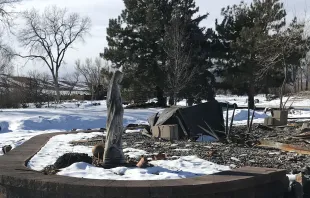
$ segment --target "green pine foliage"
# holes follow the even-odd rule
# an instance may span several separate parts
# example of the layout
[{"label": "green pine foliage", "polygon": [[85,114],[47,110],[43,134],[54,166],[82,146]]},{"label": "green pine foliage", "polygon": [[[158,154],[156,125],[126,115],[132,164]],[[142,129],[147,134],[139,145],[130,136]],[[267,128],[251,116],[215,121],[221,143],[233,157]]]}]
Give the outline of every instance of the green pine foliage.
[{"label": "green pine foliage", "polygon": [[[205,78],[209,73],[208,69],[210,66],[210,50],[208,40],[206,40],[206,29],[199,26],[202,20],[207,19],[207,14],[195,17],[199,9],[193,0],[124,0],[125,8],[117,19],[111,19],[107,31],[107,38],[109,47],[105,48],[104,58],[112,62],[117,67],[122,67],[125,74],[126,88],[145,87],[144,89],[148,94],[156,92],[159,101],[163,101],[163,95],[173,97],[186,97],[203,96],[198,92],[201,92],[196,85],[198,77]],[[182,22],[182,34],[186,40],[186,45],[182,51],[190,56],[188,61],[187,70],[194,70],[198,72],[195,76],[195,80],[188,80],[187,85],[176,93],[172,93],[173,87],[167,86],[170,78],[177,78],[172,71],[173,62],[169,54],[172,49],[168,44],[172,37],[168,33],[172,26],[175,17],[179,17]],[[205,83],[204,88],[210,85]]]},{"label": "green pine foliage", "polygon": [[[247,94],[250,108],[254,108],[254,96],[261,90],[265,88],[264,83],[267,82],[268,77],[275,75],[271,69],[274,65],[274,63],[265,63],[264,60],[271,60],[271,57],[267,57],[266,55],[273,55],[268,52],[268,43],[266,42],[272,34],[277,34],[286,25],[285,21],[286,13],[282,3],[278,0],[255,0],[249,5],[243,2],[238,5],[228,6],[227,8],[223,8],[221,13],[224,18],[221,22],[216,21],[216,29],[219,41],[222,43],[222,48],[219,54],[218,59],[219,69],[225,80],[222,86],[233,91],[233,93],[242,94]],[[266,72],[261,71],[266,70]]]},{"label": "green pine foliage", "polygon": [[[284,84],[295,82],[296,71],[300,64],[301,59],[305,57],[308,44],[303,31],[305,26],[296,19],[287,25],[286,13],[283,4],[280,0],[254,0],[249,4],[242,2],[236,5],[228,6],[221,10],[222,20],[215,22],[215,29],[203,27],[201,22],[207,18],[209,14],[198,15],[199,9],[196,5],[194,0],[124,0],[125,8],[117,19],[110,19],[107,34],[108,47],[104,51],[103,57],[112,63],[114,67],[118,68],[122,67],[124,74],[123,87],[127,94],[138,93],[147,97],[157,97],[160,105],[164,106],[166,102],[165,97],[170,97],[172,105],[179,99],[185,99],[198,102],[204,99],[213,100],[217,88],[229,90],[233,93],[241,95],[247,94],[250,108],[254,108],[254,96],[258,93],[268,93],[269,88],[275,88],[281,90],[279,96]],[[222,81],[216,83],[215,76],[221,77]]]}]

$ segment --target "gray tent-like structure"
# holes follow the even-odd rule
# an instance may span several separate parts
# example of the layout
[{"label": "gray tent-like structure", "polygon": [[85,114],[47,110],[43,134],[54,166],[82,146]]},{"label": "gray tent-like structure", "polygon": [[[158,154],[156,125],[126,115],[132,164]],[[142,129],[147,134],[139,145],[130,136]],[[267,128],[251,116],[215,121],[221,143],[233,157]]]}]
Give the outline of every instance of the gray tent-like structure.
[{"label": "gray tent-like structure", "polygon": [[221,137],[225,136],[224,130],[225,132],[223,113],[221,104],[216,101],[211,101],[213,102],[208,102],[197,105],[190,107],[181,107],[177,106],[165,109],[160,115],[156,114],[152,116],[148,119],[150,126],[171,125],[178,125],[179,133],[179,137],[182,138],[188,137],[186,138],[196,137],[200,135],[211,135],[206,131],[212,131],[216,133],[217,137],[221,138]]}]

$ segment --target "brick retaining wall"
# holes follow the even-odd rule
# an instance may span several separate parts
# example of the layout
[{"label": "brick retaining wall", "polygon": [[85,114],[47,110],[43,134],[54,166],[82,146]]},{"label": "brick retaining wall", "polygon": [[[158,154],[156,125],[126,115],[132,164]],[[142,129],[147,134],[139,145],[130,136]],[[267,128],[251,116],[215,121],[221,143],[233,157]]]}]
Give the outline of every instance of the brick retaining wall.
[{"label": "brick retaining wall", "polygon": [[125,181],[97,180],[67,177],[54,175],[47,175],[28,169],[25,165],[29,159],[39,151],[52,136],[67,133],[51,133],[41,135],[34,137],[5,155],[0,157],[0,198],[73,198],[83,197],[84,198],[92,197],[113,198],[212,198],[216,197],[227,198],[279,198],[283,197],[288,188],[288,180],[284,170],[261,168],[245,167],[231,171],[227,171],[216,174],[199,177],[176,180],[152,181]]}]

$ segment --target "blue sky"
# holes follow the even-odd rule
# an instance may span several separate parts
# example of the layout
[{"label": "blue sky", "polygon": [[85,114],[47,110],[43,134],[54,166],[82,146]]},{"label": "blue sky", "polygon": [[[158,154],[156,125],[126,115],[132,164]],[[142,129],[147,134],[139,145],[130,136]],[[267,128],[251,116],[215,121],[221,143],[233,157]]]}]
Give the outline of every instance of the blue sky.
[{"label": "blue sky", "polygon": [[[87,16],[91,18],[92,22],[91,36],[86,37],[85,42],[76,44],[67,54],[65,58],[66,63],[60,71],[62,75],[70,73],[73,71],[75,59],[84,59],[88,57],[93,58],[97,57],[99,53],[103,51],[107,44],[106,39],[106,27],[107,29],[109,19],[117,17],[121,12],[124,7],[122,0],[87,0],[89,1],[81,0],[25,0],[15,6],[18,11],[23,11],[29,9],[35,8],[43,11],[46,6],[52,5],[56,5],[59,7],[66,7],[69,12],[76,12],[83,16]],[[215,19],[220,17],[220,11],[222,7],[226,7],[228,5],[236,4],[240,2],[240,0],[196,0],[196,5],[200,7],[200,13],[203,14],[207,12],[210,14],[207,20],[206,20],[201,24],[207,27],[213,27]],[[310,11],[310,0],[283,0],[289,16],[290,18],[295,15],[302,17],[305,15],[305,11]],[[25,65],[25,60],[21,59],[17,59],[15,64],[16,66],[15,73],[25,74],[30,70],[36,69],[42,71],[47,71],[46,67],[44,66],[42,62],[29,62]],[[14,37],[9,41],[23,53],[23,49],[18,48],[18,43],[14,41]],[[243,0],[249,4],[252,0]]]}]

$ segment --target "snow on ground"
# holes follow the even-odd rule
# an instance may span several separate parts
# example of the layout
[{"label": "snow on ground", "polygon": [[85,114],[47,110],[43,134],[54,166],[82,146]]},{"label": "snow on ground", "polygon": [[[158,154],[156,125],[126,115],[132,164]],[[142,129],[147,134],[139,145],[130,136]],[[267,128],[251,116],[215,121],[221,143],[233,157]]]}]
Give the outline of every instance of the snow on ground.
[{"label": "snow on ground", "polygon": [[[248,114],[248,110],[244,110],[236,109],[235,112],[233,124],[236,125],[246,125],[247,123]],[[270,113],[266,114],[264,112],[260,111],[255,111],[254,114],[253,123],[255,123],[259,124],[264,123],[264,118],[265,118],[271,115],[269,114]],[[232,117],[233,111],[234,110],[229,110],[228,113],[228,117],[229,125]],[[228,111],[223,111],[223,115],[225,120],[226,120],[226,112]],[[250,112],[250,119],[251,119],[253,111],[251,109]]]},{"label": "snow on ground", "polygon": [[73,164],[70,166],[61,170],[58,174],[59,175],[81,178],[94,179],[122,180],[157,180],[178,179],[194,177],[215,173],[227,170],[229,170],[229,167],[215,164],[199,158],[195,156],[187,156],[179,158],[178,160],[169,160],[153,161],[149,163],[154,165],[154,167],[146,168],[147,169],[135,168],[119,167],[110,169],[106,169],[98,168],[86,163],[81,162]]},{"label": "snow on ground", "polygon": [[52,137],[42,149],[32,158],[31,159],[28,164],[27,167],[37,171],[41,171],[45,167],[49,165],[51,165],[55,163],[57,159],[66,153],[85,153],[89,155],[90,156],[92,156],[92,146],[73,146],[68,142],[81,140],[98,136],[98,135],[102,135],[102,133],[98,132],[87,134],[85,133],[71,134],[59,135]]},{"label": "snow on ground", "polygon": [[132,130],[128,129],[127,128],[126,133],[140,133],[142,129],[134,129]]},{"label": "snow on ground", "polygon": [[[57,174],[60,175],[80,178],[97,179],[122,180],[156,180],[177,179],[193,177],[209,174],[211,174],[229,169],[229,167],[215,164],[211,162],[201,159],[196,156],[185,156],[175,160],[167,160],[153,161],[149,162],[155,166],[146,169],[136,168],[119,167],[111,169],[107,169],[99,168],[83,162],[75,163],[68,167],[63,169]],[[96,136],[99,133],[84,134],[86,133],[79,133],[77,134],[57,135],[50,139],[48,143],[28,162],[28,167],[34,170],[40,171],[46,166],[54,164],[59,157],[66,153],[74,152],[85,153],[91,156],[91,147],[83,146],[76,146],[70,145],[70,141],[78,140]],[[129,156],[129,157],[138,159],[143,155],[149,154],[142,150],[131,148],[124,148],[124,154]]]},{"label": "snow on ground", "polygon": [[[49,108],[35,108],[31,104],[31,108],[23,109],[6,109],[0,110],[0,147],[6,145],[10,145],[14,148],[18,146],[32,137],[44,133],[48,133],[62,131],[69,131],[75,128],[76,129],[100,128],[105,127],[107,116],[106,101],[98,101],[101,105],[97,106],[93,106],[91,102],[79,102],[68,102],[61,104],[51,104]],[[147,124],[147,118],[162,109],[149,108],[151,109],[125,109],[124,116],[124,126],[130,124]],[[290,112],[289,117],[298,118],[310,117],[310,99],[305,99],[294,97],[292,97],[288,103],[293,102],[293,107],[302,107],[303,110],[295,110]],[[215,98],[221,102],[237,103],[238,106],[246,106],[246,96],[226,96],[220,95]],[[247,109],[236,110],[234,120],[234,125],[245,125],[247,122]],[[260,101],[256,106],[269,107],[278,106],[280,100],[267,101],[263,95],[259,95],[255,97]],[[253,123],[263,123],[265,118],[271,114],[265,114],[261,111],[255,111]],[[229,124],[232,116],[232,109],[229,112]],[[139,130],[128,130],[127,133],[139,132]],[[186,105],[185,100],[178,103],[180,105]],[[223,111],[224,118],[226,119],[226,111]],[[301,119],[297,121],[305,121],[310,119]],[[309,109],[303,109],[307,107],[308,105]],[[2,152],[0,148],[0,156]]]},{"label": "snow on ground", "polygon": [[[63,131],[70,131],[73,129],[90,129],[106,127],[107,110],[105,101],[96,101],[101,103],[101,106],[93,106],[91,102],[77,103],[66,103],[54,105],[54,108],[44,108],[10,109],[4,109],[0,111],[0,148],[4,145],[10,145],[14,148],[18,146],[32,137],[44,133],[49,133]],[[147,124],[147,118],[160,110],[161,109],[146,109],[128,110],[126,109],[124,113],[124,126],[130,124]],[[1,148],[0,150],[0,155],[3,154]],[[78,108],[77,104],[81,104]]]},{"label": "snow on ground", "polygon": [[207,135],[203,135],[199,136],[199,138],[195,141],[200,142],[212,142],[217,141],[215,138]]},{"label": "snow on ground", "polygon": [[[214,98],[219,102],[234,104],[234,102],[239,107],[247,107],[247,101],[248,97],[247,96],[227,95],[218,95]],[[310,99],[293,96],[294,97],[290,97],[286,104],[287,107],[291,106],[295,107],[310,108]],[[254,98],[259,100],[259,103],[254,104],[258,107],[264,107],[262,108],[269,107],[278,108],[280,104],[280,98],[269,101],[267,101],[265,95],[259,95],[255,96]],[[181,106],[186,106],[186,100],[183,100],[177,103],[177,104]],[[286,101],[288,97],[283,97],[283,102],[285,102]]]},{"label": "snow on ground", "polygon": [[[217,95],[216,98],[219,102],[223,102],[225,103],[227,102],[232,104],[236,103],[238,106],[239,107],[246,107],[247,105],[247,96],[240,96],[232,95],[228,96],[222,95]],[[283,102],[286,102],[287,98],[288,100],[286,104],[286,107],[292,106],[295,107],[310,108],[310,99],[294,96],[289,98],[287,97],[283,97]],[[254,98],[259,100],[259,103],[254,104],[258,107],[264,107],[262,108],[269,107],[278,108],[280,104],[280,98],[269,101],[267,101],[265,95],[258,95]]]},{"label": "snow on ground", "polygon": [[[246,99],[247,101],[247,96],[228,95],[218,95],[214,98],[219,102],[228,103],[232,104],[236,103],[238,106],[239,107],[247,106],[247,104]],[[254,97],[256,98],[254,99],[259,99],[260,103],[258,104],[262,103],[263,104],[267,102],[265,96],[263,95],[258,95]],[[181,106],[186,106],[186,100],[183,100],[177,103],[177,104]],[[278,104],[276,105],[280,104],[276,102],[277,101],[272,101],[272,102],[270,105]],[[202,101],[205,102],[207,101]]]},{"label": "snow on ground", "polygon": [[[247,106],[247,102],[246,102],[248,98],[247,96],[243,96],[229,95],[228,96],[222,95],[217,95],[216,98],[216,100],[220,102],[233,104],[236,103],[238,107],[242,107]],[[264,95],[259,95],[255,96],[255,99],[258,99],[259,101],[260,102],[255,105],[257,106],[268,103],[268,101],[266,101],[266,99]],[[278,107],[279,105],[280,104],[275,102],[277,101],[269,101],[272,102],[268,105],[272,105],[276,104]]]},{"label": "snow on ground", "polygon": [[[101,106],[94,106],[89,102],[80,103],[80,102],[57,104],[52,104],[52,108],[46,108],[44,107],[40,109],[32,107],[27,109],[5,109],[0,111],[0,147],[6,145],[10,145],[14,148],[20,145],[32,137],[44,133],[48,133],[60,131],[69,131],[74,128],[78,129],[99,128],[105,127],[107,110],[105,101],[100,101]],[[219,165],[200,159],[195,156],[185,156],[175,160],[151,161],[154,167],[145,169],[120,167],[113,169],[106,170],[84,163],[76,163],[58,173],[60,175],[84,178],[122,180],[146,180],[175,179],[193,177],[200,175],[210,174],[229,169],[229,167]],[[37,170],[41,170],[45,167],[54,163],[62,154],[73,152],[82,152],[91,155],[91,147],[81,146],[73,146],[68,143],[71,141],[93,137],[103,133],[94,133],[88,134],[78,133],[80,134],[61,135],[53,137],[29,162],[28,167]],[[134,109],[130,110],[126,109],[124,113],[124,126],[130,123],[142,124],[146,124],[149,116],[161,110],[162,109]],[[292,103],[294,107],[302,107],[303,110],[291,110],[289,117],[301,118],[310,117],[310,109],[304,109],[310,106],[310,99],[293,98],[289,100],[288,105]],[[246,106],[246,97],[226,96],[217,96],[217,101],[224,102],[235,103],[239,106]],[[247,121],[248,110],[235,110],[234,125],[245,125]],[[134,158],[138,158],[142,155],[148,155],[145,151],[126,147],[128,145],[124,145],[124,154]],[[256,106],[267,107],[277,107],[280,100],[266,101],[263,96],[256,96],[260,101]],[[257,111],[254,115],[253,123],[263,123],[265,117],[271,114],[265,114],[261,111]],[[128,130],[127,133],[132,133],[139,132],[139,130]],[[230,122],[232,115],[232,109],[228,113]],[[207,138],[201,137],[201,141],[211,141]],[[186,101],[181,101],[178,105],[186,105]],[[224,119],[227,112],[223,111]],[[183,149],[185,154],[187,149]],[[0,156],[2,152],[0,149]]]}]

